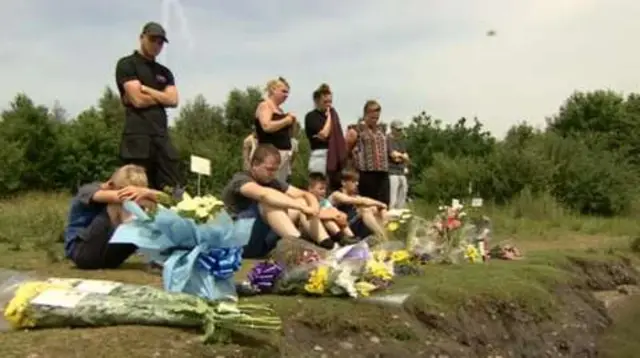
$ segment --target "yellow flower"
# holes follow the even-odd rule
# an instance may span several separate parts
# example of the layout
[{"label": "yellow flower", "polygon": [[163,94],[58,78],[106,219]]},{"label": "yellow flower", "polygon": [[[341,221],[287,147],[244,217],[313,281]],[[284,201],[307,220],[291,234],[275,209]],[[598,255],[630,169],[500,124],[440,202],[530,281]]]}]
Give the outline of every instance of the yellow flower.
[{"label": "yellow flower", "polygon": [[406,250],[398,250],[391,253],[391,259],[394,263],[398,263],[405,262],[409,260],[410,256],[409,252]]},{"label": "yellow flower", "polygon": [[391,280],[393,277],[393,273],[391,272],[390,267],[383,262],[375,260],[369,260],[366,265],[366,269],[367,273],[374,277],[379,278],[383,280]]},{"label": "yellow flower", "polygon": [[475,246],[471,245],[467,245],[466,249],[465,250],[465,258],[471,262],[474,263],[480,262],[483,260],[482,259],[479,252]]},{"label": "yellow flower", "polygon": [[388,259],[389,255],[388,251],[384,250],[378,250],[373,252],[373,259],[379,261],[385,261]]},{"label": "yellow flower", "polygon": [[64,283],[60,282],[52,283],[41,281],[34,281],[21,284],[16,291],[13,298],[4,309],[4,318],[15,328],[26,328],[33,327],[37,324],[32,317],[29,317],[29,306],[31,301],[44,291],[51,289],[66,289],[72,287],[72,282]]},{"label": "yellow flower", "polygon": [[360,281],[354,284],[359,296],[365,297],[369,296],[371,292],[375,290],[378,287],[366,281]]},{"label": "yellow flower", "polygon": [[304,287],[307,292],[317,294],[323,294],[325,291],[325,287],[327,279],[328,279],[329,271],[328,267],[324,266],[320,266],[312,271],[309,278],[307,283]]},{"label": "yellow flower", "polygon": [[399,229],[400,225],[397,221],[392,221],[387,224],[386,228],[389,232],[393,232]]}]

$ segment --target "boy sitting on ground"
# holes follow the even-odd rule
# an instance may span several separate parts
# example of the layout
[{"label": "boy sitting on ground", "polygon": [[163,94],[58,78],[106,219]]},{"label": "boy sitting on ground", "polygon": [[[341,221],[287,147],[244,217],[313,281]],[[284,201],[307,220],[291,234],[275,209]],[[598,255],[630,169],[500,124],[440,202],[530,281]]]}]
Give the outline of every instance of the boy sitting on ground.
[{"label": "boy sitting on ground", "polygon": [[227,211],[234,221],[234,235],[243,236],[249,241],[244,250],[244,258],[262,258],[268,255],[276,246],[279,239],[288,240],[300,240],[301,234],[299,227],[309,236],[311,240],[323,248],[330,249],[334,247],[334,243],[330,238],[318,216],[320,210],[318,201],[314,195],[290,185],[276,178],[281,159],[278,149],[270,144],[264,144],[257,147],[252,157],[250,170],[236,173],[232,178],[223,191],[222,198]]},{"label": "boy sitting on ground", "polygon": [[348,218],[349,226],[356,237],[364,238],[373,234],[385,239],[387,238],[387,234],[384,228],[384,218],[386,214],[387,206],[383,203],[373,199],[357,195],[359,175],[356,171],[345,169],[341,175],[341,186],[340,190],[333,192],[328,198],[330,203],[340,211],[346,213]]},{"label": "boy sitting on ground", "polygon": [[308,184],[308,191],[317,197],[320,205],[320,210],[319,215],[320,219],[323,223],[325,228],[335,242],[337,242],[342,246],[356,244],[358,241],[348,224],[347,214],[336,209],[331,203],[326,196],[327,184],[327,178],[323,173],[309,173]]},{"label": "boy sitting on ground", "polygon": [[115,171],[109,180],[103,183],[97,182],[84,185],[80,187],[76,195],[71,201],[67,225],[64,232],[65,250],[65,256],[73,261],[77,268],[88,269],[117,268],[138,249],[133,244],[114,244],[108,243],[116,227],[130,216],[122,207],[122,203],[128,200],[135,201],[144,206],[156,201],[159,192],[148,188],[148,181],[144,168],[134,165],[125,165]]}]

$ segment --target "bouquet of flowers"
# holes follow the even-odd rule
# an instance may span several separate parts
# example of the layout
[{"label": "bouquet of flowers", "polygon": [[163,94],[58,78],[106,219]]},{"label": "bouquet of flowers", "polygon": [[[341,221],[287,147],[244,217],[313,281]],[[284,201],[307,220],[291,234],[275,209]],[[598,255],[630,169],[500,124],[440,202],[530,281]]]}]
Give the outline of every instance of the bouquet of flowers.
[{"label": "bouquet of flowers", "polygon": [[411,252],[405,248],[393,248],[394,245],[390,244],[380,248],[373,253],[373,257],[380,262],[386,263],[388,265],[392,265],[394,274],[403,276],[414,275],[420,275],[422,272],[421,265],[427,262],[424,257]]},{"label": "bouquet of flowers", "polygon": [[381,261],[373,256],[365,242],[341,248],[331,252],[324,258],[308,253],[302,253],[297,266],[289,266],[273,261],[259,263],[249,272],[247,285],[253,287],[258,293],[299,294],[314,296],[360,297],[367,296],[373,291],[387,287],[394,276],[392,263]]},{"label": "bouquet of flowers", "polygon": [[400,210],[390,210],[387,214],[387,220],[385,228],[389,234],[389,241],[399,241],[404,243],[408,243],[409,235],[410,234],[413,222],[413,215],[411,211],[407,209]]},{"label": "bouquet of flowers", "polygon": [[110,281],[54,278],[46,280],[37,280],[24,275],[17,274],[0,286],[0,304],[6,324],[4,328],[18,329],[64,327],[89,327],[123,325],[144,325],[169,326],[201,329],[205,334],[205,341],[217,341],[225,337],[229,331],[240,332],[244,329],[277,330],[281,329],[281,321],[269,307],[257,305],[238,305],[225,302],[213,302],[188,294],[167,292],[150,286],[131,285]]},{"label": "bouquet of flowers", "polygon": [[188,193],[184,193],[181,201],[171,203],[174,204],[169,208],[184,218],[192,218],[196,224],[206,224],[215,218],[224,207],[224,205],[222,201],[211,195],[191,197]]},{"label": "bouquet of flowers", "polygon": [[237,239],[241,236],[234,235],[234,224],[223,208],[222,202],[212,196],[192,197],[186,192],[180,202],[161,202],[154,211],[147,213],[134,202],[126,202],[122,205],[132,216],[130,220],[120,225],[111,238],[111,243],[127,243],[136,245],[139,251],[152,261],[163,265],[163,279],[164,287],[167,291],[190,293],[210,300],[225,299],[237,300],[233,275],[241,266],[242,248],[248,243]]},{"label": "bouquet of flowers", "polygon": [[409,249],[416,256],[424,257],[428,260],[434,260],[449,263],[455,263],[463,261],[472,262],[482,262],[487,258],[486,247],[490,232],[490,223],[488,218],[483,216],[470,218],[459,201],[454,199],[451,206],[441,206],[438,213],[433,221],[419,220],[414,220],[414,225],[410,234],[410,242]]}]

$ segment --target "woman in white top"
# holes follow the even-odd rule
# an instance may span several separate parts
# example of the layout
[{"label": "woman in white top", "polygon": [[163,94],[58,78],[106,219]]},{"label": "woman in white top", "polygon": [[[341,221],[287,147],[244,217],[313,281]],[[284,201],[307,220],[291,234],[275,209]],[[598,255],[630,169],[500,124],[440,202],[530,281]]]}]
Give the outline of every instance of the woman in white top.
[{"label": "woman in white top", "polygon": [[297,138],[299,134],[300,128],[299,124],[297,122],[291,126],[291,154],[289,158],[289,175],[286,182],[291,182],[291,178],[294,164],[296,158],[299,151],[299,142]]}]

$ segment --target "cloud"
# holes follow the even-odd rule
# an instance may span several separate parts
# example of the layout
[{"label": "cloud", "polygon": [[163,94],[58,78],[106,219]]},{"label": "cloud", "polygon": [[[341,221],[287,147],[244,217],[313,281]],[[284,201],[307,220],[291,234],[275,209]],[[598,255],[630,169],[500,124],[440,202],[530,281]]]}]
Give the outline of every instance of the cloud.
[{"label": "cloud", "polygon": [[[292,96],[286,108],[301,115],[311,106],[310,93],[320,82],[329,82],[336,93],[335,100],[344,122],[355,121],[366,98],[375,98],[382,101],[385,119],[400,118],[407,119],[423,110],[450,123],[461,116],[478,117],[494,134],[501,135],[513,124],[525,120],[540,126],[573,91],[606,88],[627,92],[636,90],[640,75],[634,68],[640,61],[640,51],[630,41],[640,28],[634,14],[640,13],[640,4],[631,0],[598,1],[594,0],[516,1],[505,0],[403,1],[401,6],[391,0],[302,2],[293,0],[225,2],[211,2],[203,0],[180,0],[186,24],[173,7],[168,19],[169,43],[165,59],[175,74],[182,98],[189,99],[200,93],[213,103],[222,103],[230,89],[263,84],[272,77],[282,75],[292,83]],[[94,104],[105,86],[113,86],[114,65],[118,58],[131,52],[137,46],[137,36],[144,21],[163,19],[161,0],[115,1],[103,2],[31,0],[4,2],[0,5],[0,19],[6,29],[0,50],[1,103],[8,103],[17,92],[25,92],[37,102],[50,105],[57,99],[72,115]],[[486,37],[487,30],[496,30],[496,36]]]}]

